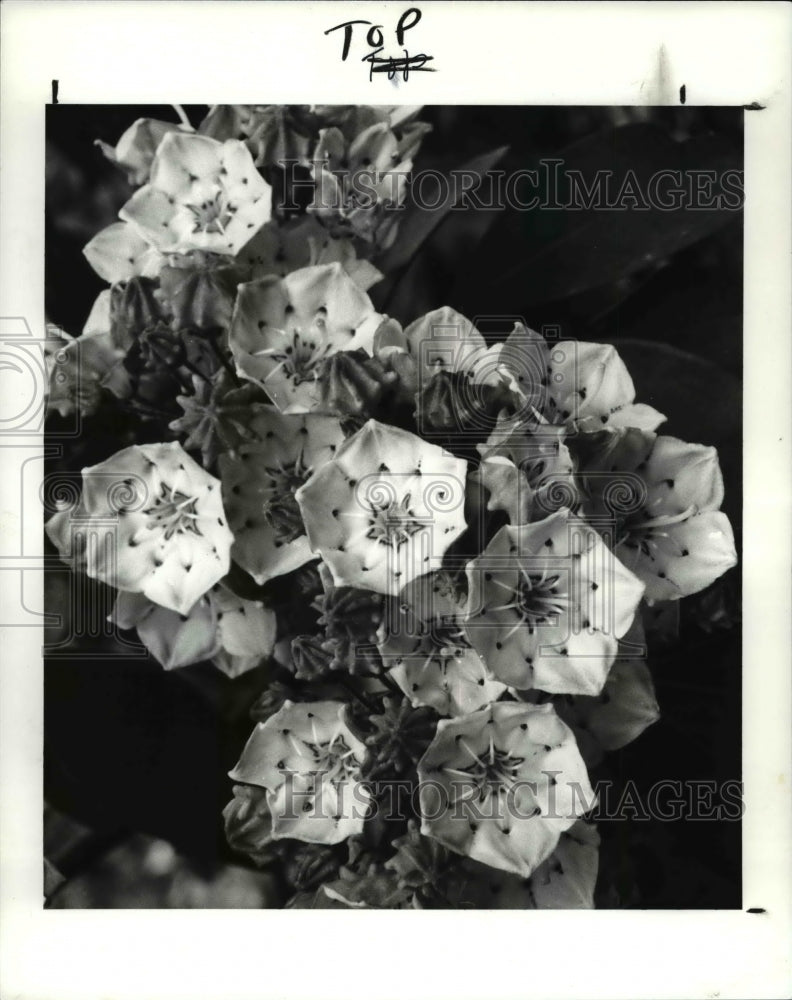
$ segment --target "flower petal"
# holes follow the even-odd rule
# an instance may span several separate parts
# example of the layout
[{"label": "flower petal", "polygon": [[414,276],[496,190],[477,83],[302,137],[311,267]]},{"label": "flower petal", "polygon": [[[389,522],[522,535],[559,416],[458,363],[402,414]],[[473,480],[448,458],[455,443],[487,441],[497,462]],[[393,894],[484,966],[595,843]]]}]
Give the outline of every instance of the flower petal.
[{"label": "flower petal", "polygon": [[594,826],[579,819],[569,830],[562,833],[554,850],[527,880],[467,859],[458,867],[450,888],[449,898],[457,908],[496,909],[592,909],[599,864],[599,836]]},{"label": "flower petal", "polygon": [[620,749],[636,739],[647,728],[659,719],[660,715],[650,671],[645,662],[639,658],[618,656],[612,667],[602,693],[597,697],[574,696],[558,700],[556,707],[559,714],[573,729],[582,728],[605,752]]},{"label": "flower petal", "polygon": [[208,600],[204,598],[198,601],[186,616],[148,601],[143,595],[119,592],[112,617],[121,628],[135,627],[141,641],[153,657],[167,670],[175,669],[210,659],[215,654],[218,644],[217,640],[215,614]]},{"label": "flower petal", "polygon": [[95,141],[107,158],[126,171],[130,185],[138,186],[148,181],[153,160],[160,142],[168,133],[181,130],[182,126],[178,124],[143,118],[136,121],[124,132],[115,147],[99,140]]},{"label": "flower petal", "polygon": [[661,533],[653,533],[651,548],[646,552],[637,547],[632,547],[628,539],[617,547],[618,556],[646,585],[646,599],[653,601],[674,600],[701,591],[738,562],[732,529],[727,516],[719,511],[705,511],[684,521],[664,527]]},{"label": "flower petal", "polygon": [[211,600],[217,612],[217,625],[219,641],[222,647],[214,657],[215,663],[232,678],[255,666],[271,654],[274,647],[276,634],[276,617],[274,612],[258,601],[245,600],[232,593],[226,586],[219,585]]},{"label": "flower petal", "polygon": [[118,222],[110,225],[95,235],[83,249],[84,255],[97,274],[111,284],[128,280],[136,276],[156,277],[164,262],[164,258],[160,252],[156,250],[138,229],[126,222]]},{"label": "flower petal", "polygon": [[465,372],[473,371],[474,362],[487,351],[486,341],[469,319],[450,307],[446,306],[434,310],[410,324],[403,332],[410,352],[417,361],[420,380],[419,388],[425,386],[438,371]]}]

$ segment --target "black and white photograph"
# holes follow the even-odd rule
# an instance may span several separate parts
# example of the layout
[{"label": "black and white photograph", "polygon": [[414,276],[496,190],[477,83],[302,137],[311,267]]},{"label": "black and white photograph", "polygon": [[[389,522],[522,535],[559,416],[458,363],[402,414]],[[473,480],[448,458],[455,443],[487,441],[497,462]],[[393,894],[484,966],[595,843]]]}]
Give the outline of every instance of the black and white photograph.
[{"label": "black and white photograph", "polygon": [[48,108],[46,307],[51,341],[47,441],[70,437],[46,471],[46,531],[54,561],[45,610],[61,620],[45,650],[45,833],[55,887],[48,906],[168,906],[560,908],[591,907],[740,908],[740,525],[743,109],[310,106],[123,107],[58,105]]},{"label": "black and white photograph", "polygon": [[[772,955],[755,995],[779,997],[792,957],[779,938],[789,911],[788,861],[762,895],[750,860],[790,853],[779,811],[789,802],[790,760],[770,733],[788,732],[788,646],[775,648],[788,614],[778,568],[788,555],[789,469],[753,444],[758,429],[778,457],[788,453],[789,344],[757,343],[757,287],[777,304],[778,289],[752,261],[759,233],[751,221],[754,124],[776,98],[756,91],[738,102],[698,93],[669,45],[660,44],[637,101],[594,99],[582,86],[563,100],[477,93],[473,65],[455,97],[438,22],[452,23],[451,4],[310,5],[316,49],[354,89],[300,85],[286,101],[250,73],[243,104],[218,70],[200,87],[128,88],[129,99],[74,97],[57,68],[42,75],[39,140],[40,313],[25,317],[3,282],[4,487],[18,499],[21,543],[4,558],[5,633],[32,634],[41,725],[31,776],[37,783],[39,908],[49,921],[83,918],[113,922],[136,910],[151,931],[158,911],[203,910],[224,943],[222,911],[246,911],[245,924],[312,941],[323,918],[293,911],[332,909],[341,941],[359,934],[391,959],[385,911],[398,911],[402,941],[447,926],[473,939],[498,910],[514,941],[563,928],[570,944],[590,926],[602,936],[585,951],[616,962],[617,941],[601,921],[655,917],[683,936],[686,919],[744,921],[743,940]],[[614,986],[612,996],[739,996],[729,979],[682,969],[666,993],[642,967]],[[313,959],[288,993],[260,978],[256,996],[346,996],[339,983],[323,992]],[[485,28],[500,6],[527,29],[538,8],[588,5],[474,4]],[[228,4],[284,26],[298,4]],[[544,996],[605,996],[571,975]],[[92,996],[176,996],[108,983]],[[762,670],[765,703],[775,690],[784,726],[756,706]],[[411,990],[442,995],[438,979],[415,973]],[[766,465],[784,479],[766,485],[756,517],[757,485]],[[22,404],[25,379],[40,381],[35,403]],[[768,331],[788,317],[788,304],[768,311]],[[371,995],[406,996],[393,979]],[[767,783],[752,784],[765,752]],[[508,995],[527,995],[516,971]],[[659,964],[685,962],[671,947]]]}]

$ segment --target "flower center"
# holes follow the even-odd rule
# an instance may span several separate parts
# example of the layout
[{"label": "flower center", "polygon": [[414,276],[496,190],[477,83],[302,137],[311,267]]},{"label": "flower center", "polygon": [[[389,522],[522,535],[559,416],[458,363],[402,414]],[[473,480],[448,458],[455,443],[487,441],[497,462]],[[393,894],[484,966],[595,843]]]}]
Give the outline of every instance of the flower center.
[{"label": "flower center", "polygon": [[516,609],[524,619],[533,624],[541,624],[547,622],[561,614],[569,606],[569,598],[561,592],[561,582],[559,574],[546,570],[541,573],[530,573],[524,570],[516,592]]},{"label": "flower center", "polygon": [[335,784],[349,780],[358,780],[360,775],[360,766],[352,750],[340,733],[328,740],[323,741],[319,739],[314,725],[314,740],[299,739],[292,734],[287,736],[298,755],[307,761],[305,773],[313,774],[330,783]]},{"label": "flower center", "polygon": [[457,741],[472,759],[468,766],[455,768],[445,768],[452,776],[461,777],[472,782],[478,793],[479,800],[483,800],[488,794],[502,794],[517,781],[520,766],[524,763],[524,757],[513,756],[510,751],[505,751],[495,746],[491,734],[489,750],[477,755],[466,741],[457,736]]},{"label": "flower center", "polygon": [[198,516],[196,510],[197,498],[193,498],[175,489],[169,489],[163,482],[160,486],[160,496],[156,498],[152,506],[142,512],[149,516],[149,528],[154,529],[159,529],[163,531],[165,540],[170,540],[174,535],[190,532],[198,535],[202,535],[196,523]]},{"label": "flower center", "polygon": [[233,214],[229,209],[226,194],[219,186],[213,193],[198,204],[187,204],[187,207],[194,217],[193,232],[218,233],[224,233],[226,225],[231,221]]},{"label": "flower center", "polygon": [[464,650],[470,648],[470,644],[460,624],[453,621],[436,620],[432,624],[430,634],[431,642],[437,655],[444,658],[461,656]]},{"label": "flower center", "polygon": [[381,544],[390,546],[397,549],[422,529],[423,525],[415,516],[410,507],[410,493],[400,500],[395,500],[379,508],[372,503],[368,529],[366,537],[374,540]]},{"label": "flower center", "polygon": [[291,464],[266,467],[266,473],[270,477],[262,504],[262,512],[265,519],[275,533],[277,545],[286,544],[303,535],[305,531],[301,513],[294,494],[309,476],[310,471],[303,466],[300,458]]},{"label": "flower center", "polygon": [[662,529],[685,521],[698,512],[695,504],[675,515],[659,515],[652,517],[647,510],[640,511],[636,514],[626,519],[620,541],[628,548],[638,549],[642,554],[650,557],[654,556],[652,550],[658,548],[660,539],[669,538],[668,532]]},{"label": "flower center", "polygon": [[319,333],[313,336],[306,335],[296,328],[293,331],[291,343],[283,350],[272,353],[273,359],[279,362],[283,371],[296,385],[317,379],[321,363],[332,349],[332,344],[323,340],[324,319],[320,316],[316,321]]}]

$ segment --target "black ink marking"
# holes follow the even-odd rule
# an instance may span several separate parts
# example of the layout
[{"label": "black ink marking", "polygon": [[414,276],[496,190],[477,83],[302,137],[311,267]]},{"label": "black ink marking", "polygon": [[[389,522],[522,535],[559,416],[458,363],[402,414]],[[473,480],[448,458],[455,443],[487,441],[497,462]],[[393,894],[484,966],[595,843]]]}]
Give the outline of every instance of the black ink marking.
[{"label": "black ink marking", "polygon": [[416,7],[411,7],[401,14],[396,24],[394,32],[396,43],[404,54],[397,56],[384,54],[388,32],[382,24],[375,24],[365,19],[354,19],[340,23],[326,30],[323,34],[327,35],[343,29],[343,38],[341,61],[346,61],[350,54],[355,36],[355,27],[361,25],[366,27],[365,40],[369,50],[360,60],[369,63],[369,80],[373,81],[375,73],[386,73],[389,80],[394,80],[398,74],[406,82],[409,78],[410,72],[435,72],[435,68],[425,65],[434,58],[426,53],[411,54],[405,46],[405,35],[418,24],[422,17],[422,12]]},{"label": "black ink marking", "polygon": [[56,79],[52,81],[51,85],[52,89],[52,104],[57,106],[58,102],[59,81]]},{"label": "black ink marking", "polygon": [[409,78],[410,72],[435,72],[434,68],[426,67],[425,63],[434,59],[423,53],[411,57],[406,49],[404,58],[397,58],[390,56],[379,57],[382,48],[375,50],[363,57],[362,61],[371,63],[370,68],[369,80],[373,80],[375,73],[387,73],[389,80],[393,80],[397,74],[401,73],[402,79],[406,82]]},{"label": "black ink marking", "polygon": [[766,106],[764,106],[755,101],[750,104],[743,105],[744,110],[754,111],[757,110],[764,110]]},{"label": "black ink marking", "polygon": [[767,912],[765,908],[755,907],[747,909],[747,913],[752,914],[763,914]]},{"label": "black ink marking", "polygon": [[686,86],[684,83],[680,88],[680,95],[679,93],[680,102],[683,106],[686,102]]}]

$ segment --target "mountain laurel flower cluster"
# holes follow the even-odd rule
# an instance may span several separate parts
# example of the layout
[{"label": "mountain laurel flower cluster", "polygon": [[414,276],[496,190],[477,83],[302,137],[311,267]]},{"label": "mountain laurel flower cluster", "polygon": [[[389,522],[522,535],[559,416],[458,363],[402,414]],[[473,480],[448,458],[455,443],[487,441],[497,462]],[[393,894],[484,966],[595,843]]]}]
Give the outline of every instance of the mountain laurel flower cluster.
[{"label": "mountain laurel flower cluster", "polygon": [[109,287],[101,294],[79,338],[53,328],[48,345],[50,419],[99,421],[110,412],[131,428],[120,450],[81,470],[81,489],[56,503],[45,530],[62,561],[116,591],[112,623],[135,631],[151,657],[180,676],[210,662],[235,685],[244,683],[255,727],[233,770],[224,820],[229,844],[255,864],[281,867],[288,906],[592,908],[600,839],[588,815],[596,802],[589,771],[605,754],[639,737],[659,716],[642,624],[645,609],[700,593],[737,562],[716,450],[659,433],[664,415],[638,400],[628,369],[614,346],[545,338],[519,322],[496,339],[447,304],[400,322],[386,314],[378,289],[388,248],[397,245],[410,172],[429,129],[417,108],[215,106],[198,126],[144,119],[102,150],[136,189],[112,224],[90,239],[84,256]]}]

